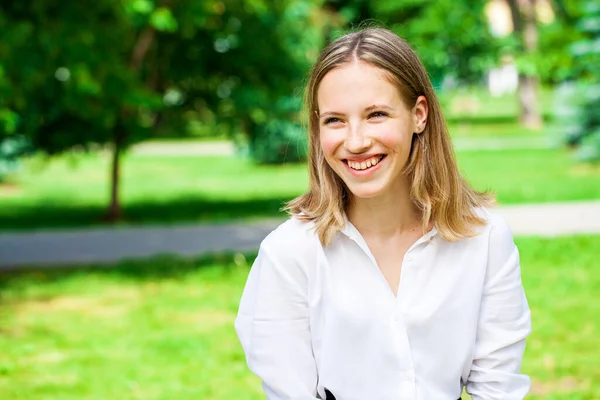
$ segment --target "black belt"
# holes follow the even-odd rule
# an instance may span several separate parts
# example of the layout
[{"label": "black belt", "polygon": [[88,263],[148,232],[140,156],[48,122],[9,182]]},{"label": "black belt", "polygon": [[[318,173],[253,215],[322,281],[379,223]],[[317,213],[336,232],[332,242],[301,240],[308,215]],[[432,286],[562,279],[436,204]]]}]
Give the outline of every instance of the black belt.
[{"label": "black belt", "polygon": [[[327,389],[325,389],[326,399],[324,400],[336,400],[336,397]],[[460,396],[457,400],[461,400]]]}]

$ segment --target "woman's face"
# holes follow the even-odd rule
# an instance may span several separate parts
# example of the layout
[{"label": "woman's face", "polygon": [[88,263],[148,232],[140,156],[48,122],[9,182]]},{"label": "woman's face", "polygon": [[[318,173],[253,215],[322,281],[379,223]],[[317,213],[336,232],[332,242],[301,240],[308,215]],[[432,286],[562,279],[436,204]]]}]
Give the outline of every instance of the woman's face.
[{"label": "woman's face", "polygon": [[427,103],[424,96],[420,96],[414,107],[410,108],[404,103],[396,86],[391,83],[383,70],[363,62],[352,62],[332,70],[325,75],[320,84],[317,94],[320,142],[327,163],[345,183],[352,194],[359,198],[372,198],[402,190],[407,190],[409,184],[401,173],[408,160],[413,133],[424,130],[427,115]]}]

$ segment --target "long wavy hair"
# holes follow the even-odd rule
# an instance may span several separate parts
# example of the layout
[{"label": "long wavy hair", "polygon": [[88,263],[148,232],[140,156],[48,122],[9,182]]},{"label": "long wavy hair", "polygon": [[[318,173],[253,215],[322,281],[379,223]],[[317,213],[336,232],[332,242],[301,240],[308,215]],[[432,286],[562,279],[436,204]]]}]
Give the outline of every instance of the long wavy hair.
[{"label": "long wavy hair", "polygon": [[367,28],[341,36],[325,48],[312,69],[305,92],[304,116],[309,136],[309,188],[306,193],[289,202],[284,209],[300,220],[314,222],[316,232],[323,246],[329,245],[335,233],[344,227],[346,207],[350,193],[343,182],[326,162],[319,140],[319,133],[317,92],[321,81],[328,72],[345,64],[358,61],[364,62],[386,71],[392,83],[396,85],[405,104],[412,108],[420,96],[425,96],[428,104],[428,116],[426,126],[420,139],[414,134],[408,160],[403,172],[411,183],[410,195],[413,202],[422,212],[422,224],[424,232],[433,222],[444,240],[453,241],[475,235],[477,226],[485,225],[485,221],[477,212],[477,207],[488,207],[494,203],[494,196],[489,193],[483,193],[473,190],[460,174],[444,117],[428,75],[417,55],[408,43],[394,33],[384,28]]}]

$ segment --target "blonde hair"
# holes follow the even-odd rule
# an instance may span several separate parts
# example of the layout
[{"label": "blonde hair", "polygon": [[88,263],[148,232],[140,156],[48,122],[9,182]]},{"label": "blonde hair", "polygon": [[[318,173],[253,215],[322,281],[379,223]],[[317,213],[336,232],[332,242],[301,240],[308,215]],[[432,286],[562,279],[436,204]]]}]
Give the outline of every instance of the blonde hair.
[{"label": "blonde hair", "polygon": [[322,244],[328,246],[336,232],[345,226],[345,210],[349,196],[348,190],[343,182],[331,168],[326,161],[320,145],[319,133],[317,91],[324,76],[333,69],[354,61],[362,61],[387,71],[391,80],[398,88],[401,96],[407,106],[413,107],[419,96],[426,96],[429,110],[426,126],[420,139],[414,134],[408,160],[403,172],[412,183],[410,195],[413,202],[422,212],[422,224],[424,232],[433,221],[444,240],[454,241],[477,234],[474,227],[485,225],[485,220],[477,214],[476,208],[489,206],[494,202],[493,195],[474,191],[460,174],[442,111],[427,73],[419,58],[407,42],[389,30],[381,28],[368,28],[344,35],[325,48],[312,69],[305,93],[304,110],[309,136],[309,188],[308,192],[289,202],[285,208],[290,214],[301,220],[314,222],[316,232]]}]

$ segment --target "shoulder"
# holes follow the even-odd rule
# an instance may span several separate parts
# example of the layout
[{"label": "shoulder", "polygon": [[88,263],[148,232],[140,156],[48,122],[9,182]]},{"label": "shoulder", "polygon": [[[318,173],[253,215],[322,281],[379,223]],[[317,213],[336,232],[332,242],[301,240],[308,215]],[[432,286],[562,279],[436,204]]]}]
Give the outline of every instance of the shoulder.
[{"label": "shoulder", "polygon": [[507,221],[498,210],[487,208],[477,208],[475,211],[477,215],[484,220],[485,224],[483,227],[479,228],[479,234],[489,239],[490,244],[499,245],[503,245],[512,247],[513,241],[513,233]]},{"label": "shoulder", "polygon": [[314,223],[301,221],[295,217],[291,217],[271,232],[261,243],[260,250],[268,252],[281,258],[288,258],[296,256],[305,256],[316,251],[320,243],[314,229]]},{"label": "shoulder", "polygon": [[262,270],[264,276],[274,275],[284,277],[287,281],[303,287],[307,285],[317,263],[317,256],[320,243],[313,229],[313,222],[304,222],[292,217],[272,231],[261,243],[257,258],[251,269],[256,270]]},{"label": "shoulder", "polygon": [[478,243],[479,247],[483,247],[487,256],[487,273],[488,277],[495,276],[499,276],[508,271],[518,271],[519,265],[519,251],[514,241],[513,234],[509,225],[506,220],[498,210],[492,209],[480,209],[478,211],[486,223],[480,234],[481,239]]}]

